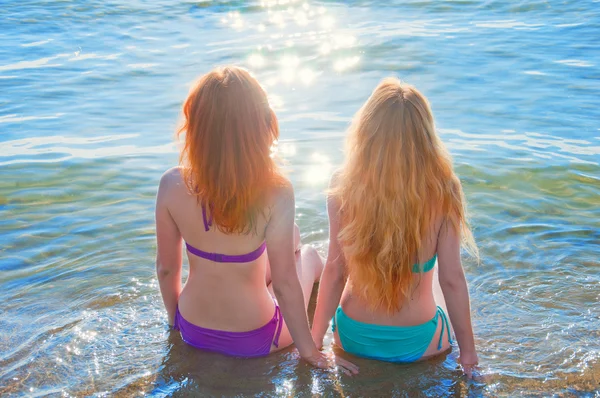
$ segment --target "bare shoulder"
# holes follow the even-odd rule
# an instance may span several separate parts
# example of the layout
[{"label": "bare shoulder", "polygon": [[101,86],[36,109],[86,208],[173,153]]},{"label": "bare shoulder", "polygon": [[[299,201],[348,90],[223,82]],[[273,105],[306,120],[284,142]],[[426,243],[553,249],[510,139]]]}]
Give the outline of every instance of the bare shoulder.
[{"label": "bare shoulder", "polygon": [[176,191],[181,190],[185,188],[185,184],[182,176],[181,167],[177,166],[171,168],[164,172],[160,179],[159,190],[159,195],[169,195]]},{"label": "bare shoulder", "polygon": [[337,190],[341,182],[343,172],[343,168],[337,168],[333,173],[330,179],[329,185],[327,193],[327,206],[331,216],[331,211],[336,212],[336,214],[339,209],[340,205],[340,199],[337,194],[338,194]]},{"label": "bare shoulder", "polygon": [[182,181],[181,171],[181,167],[180,166],[176,166],[169,169],[164,172],[161,178],[161,182],[172,183],[179,181]]},{"label": "bare shoulder", "polygon": [[343,173],[343,169],[341,168],[337,168],[333,173],[330,179],[329,185],[329,189],[333,189],[337,187],[341,181],[341,177]]},{"label": "bare shoulder", "polygon": [[276,206],[277,207],[290,205],[295,203],[294,198],[294,190],[293,186],[289,180],[286,180],[284,184],[272,188],[270,192],[269,199],[270,206],[272,207]]}]

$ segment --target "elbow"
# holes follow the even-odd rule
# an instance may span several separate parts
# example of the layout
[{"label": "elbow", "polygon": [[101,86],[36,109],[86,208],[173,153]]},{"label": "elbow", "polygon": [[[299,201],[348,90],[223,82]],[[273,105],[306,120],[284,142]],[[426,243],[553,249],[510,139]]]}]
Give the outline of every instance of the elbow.
[{"label": "elbow", "polygon": [[344,264],[337,263],[331,262],[327,262],[323,271],[322,280],[326,279],[331,285],[336,286],[345,285],[346,279],[345,269]]},{"label": "elbow", "polygon": [[293,292],[294,288],[293,283],[287,281],[277,281],[278,283],[274,282],[272,286],[273,286],[273,292],[279,302],[285,301],[288,297]]},{"label": "elbow", "polygon": [[440,286],[444,292],[449,291],[455,291],[456,289],[456,282],[449,279],[444,279],[440,278]]},{"label": "elbow", "polygon": [[159,268],[157,270],[157,276],[159,280],[164,280],[168,278],[171,274],[171,272],[169,269]]},{"label": "elbow", "polygon": [[466,281],[463,274],[462,276],[450,277],[444,277],[440,276],[440,285],[443,291],[448,292],[456,292],[467,288]]},{"label": "elbow", "polygon": [[156,271],[157,277],[159,281],[162,281],[169,278],[173,273],[173,270],[169,267],[167,267],[157,260],[156,263]]}]

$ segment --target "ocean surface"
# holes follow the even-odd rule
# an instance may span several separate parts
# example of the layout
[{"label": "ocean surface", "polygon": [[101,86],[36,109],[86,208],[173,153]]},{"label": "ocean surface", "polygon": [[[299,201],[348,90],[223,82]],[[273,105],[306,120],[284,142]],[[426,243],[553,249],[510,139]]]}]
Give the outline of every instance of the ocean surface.
[{"label": "ocean surface", "polygon": [[[0,396],[189,396],[337,396],[341,397],[418,396],[600,396],[600,1],[505,1],[493,0],[419,1],[278,1],[2,0],[0,10]],[[482,262],[464,259],[481,368],[478,378],[469,382],[457,367],[458,348],[445,357],[412,365],[395,365],[356,359],[362,373],[353,378],[308,368],[293,349],[264,359],[238,360],[192,350],[168,330],[155,276],[154,201],[160,175],[178,162],[174,134],[190,84],[214,65],[235,64],[249,68],[266,88],[281,124],[280,153],[297,194],[297,219],[304,241],[327,253],[327,221],[324,191],[331,172],[342,162],[345,132],[351,118],[381,78],[395,76],[415,85],[430,98],[441,138],[450,149],[465,190]]]}]

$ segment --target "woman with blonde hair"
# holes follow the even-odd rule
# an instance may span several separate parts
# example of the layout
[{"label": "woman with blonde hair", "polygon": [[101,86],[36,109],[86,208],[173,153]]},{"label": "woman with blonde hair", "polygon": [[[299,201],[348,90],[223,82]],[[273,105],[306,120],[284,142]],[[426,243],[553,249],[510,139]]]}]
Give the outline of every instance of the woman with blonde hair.
[{"label": "woman with blonde hair", "polygon": [[330,320],[332,321],[336,343],[346,351],[359,356],[391,362],[411,362],[432,357],[448,350],[452,342],[450,325],[444,309],[436,303],[434,287],[438,280],[434,268],[438,263],[439,279],[460,350],[460,362],[468,375],[478,362],[471,323],[469,296],[460,256],[461,243],[477,256],[477,250],[465,217],[465,203],[460,182],[453,170],[450,156],[435,131],[433,117],[427,100],[417,89],[391,77],[381,82],[355,117],[347,139],[347,154],[345,163],[332,179],[327,203],[330,227],[329,252],[320,285],[312,333],[317,346],[321,346]]},{"label": "woman with blonde hair", "polygon": [[[194,85],[183,107],[184,122],[179,132],[185,138],[178,167],[168,170],[161,179],[156,201],[157,277],[170,324],[179,331],[184,341],[193,347],[238,357],[259,357],[280,350],[294,342],[302,358],[317,367],[332,368],[334,358],[319,351],[311,338],[306,309],[314,282],[320,277],[321,259],[314,249],[307,247],[297,251],[294,236],[295,205],[293,187],[281,173],[272,157],[272,148],[279,135],[277,118],[269,105],[266,94],[257,81],[245,70],[235,67],[217,68],[205,75]],[[181,283],[183,242],[189,259],[189,275],[182,289]],[[338,363],[344,371],[356,373],[357,367],[339,358]],[[270,278],[275,299],[270,290]]]}]

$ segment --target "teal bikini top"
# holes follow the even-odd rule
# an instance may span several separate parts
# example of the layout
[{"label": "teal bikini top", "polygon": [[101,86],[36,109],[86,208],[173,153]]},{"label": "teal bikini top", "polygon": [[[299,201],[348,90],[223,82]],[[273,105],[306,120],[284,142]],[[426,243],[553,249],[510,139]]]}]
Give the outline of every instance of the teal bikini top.
[{"label": "teal bikini top", "polygon": [[414,264],[412,272],[415,273],[425,273],[430,271],[434,268],[437,258],[437,254],[435,254],[432,258],[423,264],[422,265],[418,264]]}]

